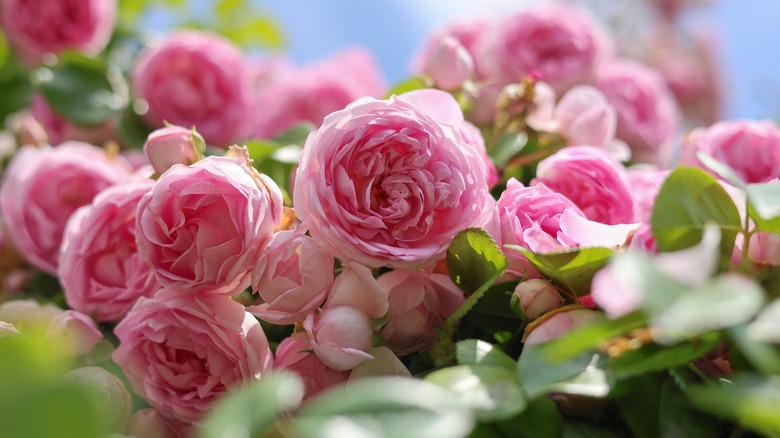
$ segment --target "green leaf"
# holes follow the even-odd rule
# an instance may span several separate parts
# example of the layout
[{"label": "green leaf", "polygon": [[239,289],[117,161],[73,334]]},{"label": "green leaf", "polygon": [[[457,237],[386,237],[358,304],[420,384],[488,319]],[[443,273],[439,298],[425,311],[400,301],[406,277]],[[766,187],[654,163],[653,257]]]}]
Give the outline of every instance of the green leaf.
[{"label": "green leaf", "polygon": [[517,365],[515,361],[494,345],[484,341],[473,339],[457,342],[456,349],[456,355],[458,363],[462,365],[474,365],[497,366],[506,368],[511,370],[515,369]]},{"label": "green leaf", "polygon": [[0,100],[0,126],[4,126],[5,120],[8,116],[21,110],[28,106],[32,98],[34,89],[27,73],[14,62],[8,61],[0,68],[0,95],[3,97]]},{"label": "green leaf", "polygon": [[709,331],[731,327],[750,320],[761,308],[765,299],[764,293],[760,286],[752,281],[735,274],[725,274],[702,286],[686,292],[662,312],[652,318],[652,326],[657,332],[654,337],[662,342],[675,342],[697,336]]},{"label": "green leaf", "polygon": [[546,357],[552,360],[562,360],[570,358],[596,347],[603,342],[621,335],[645,325],[646,319],[641,312],[634,312],[616,319],[604,319],[575,329],[561,338],[552,341],[540,347]]},{"label": "green leaf", "polygon": [[756,223],[758,229],[775,233],[780,233],[780,182],[775,182],[760,184],[749,184],[746,189],[746,193],[749,201],[749,213],[751,217]]},{"label": "green leaf", "polygon": [[503,135],[495,145],[489,151],[489,156],[498,168],[502,168],[515,156],[523,150],[528,143],[528,136],[525,132],[515,133],[510,132]]},{"label": "green leaf", "polygon": [[400,95],[407,92],[426,88],[430,88],[430,84],[424,79],[419,77],[411,77],[395,85],[387,92],[385,97],[388,98],[395,95]]},{"label": "green leaf", "polygon": [[525,407],[525,400],[522,391],[516,382],[513,371],[502,366],[480,365],[459,365],[438,370],[426,376],[426,380],[453,391],[458,399],[474,412],[477,418],[481,420],[496,420],[509,418],[521,412]]},{"label": "green leaf", "polygon": [[302,382],[295,375],[279,372],[264,375],[260,380],[253,382],[248,386],[232,391],[217,404],[205,419],[202,425],[201,436],[205,438],[247,438],[259,436],[268,431],[278,416],[288,409],[296,407],[302,400],[304,388]]},{"label": "green leaf", "polygon": [[468,294],[473,293],[485,285],[496,281],[506,267],[506,259],[497,245],[485,230],[477,228],[472,228],[460,232],[452,241],[447,251],[447,267],[453,282]]},{"label": "green leaf", "polygon": [[565,288],[577,297],[589,294],[593,275],[606,265],[613,253],[613,249],[596,247],[578,249],[564,252],[543,254],[539,253],[534,253],[525,248],[514,245],[507,245],[503,247],[522,252],[525,257],[543,274],[556,283]]},{"label": "green leaf", "polygon": [[[284,47],[285,41],[284,33],[282,29],[275,20],[270,17],[264,16],[255,16],[237,21],[234,20],[225,22],[218,26],[218,32],[238,45],[245,48],[258,47],[263,47],[271,49],[278,49]],[[233,25],[229,25],[232,21]]]},{"label": "green leaf", "polygon": [[611,376],[617,379],[623,379],[634,376],[656,372],[686,364],[699,358],[713,349],[717,344],[720,338],[717,334],[712,334],[699,339],[673,346],[663,347],[652,345],[630,351],[617,358],[610,360],[609,365]]},{"label": "green leaf", "polygon": [[608,394],[609,388],[605,373],[599,367],[601,356],[592,352],[585,352],[572,359],[561,361],[551,361],[544,354],[541,346],[526,346],[523,351],[518,362],[518,375],[520,383],[529,399],[535,398],[548,393],[555,392],[595,397],[602,397]]},{"label": "green leaf", "polygon": [[722,178],[731,184],[738,188],[745,189],[747,184],[739,177],[733,169],[724,163],[718,161],[713,157],[703,150],[697,153],[697,157],[707,168],[716,173]]},{"label": "green leaf", "polygon": [[670,174],[663,184],[656,199],[651,220],[652,231],[660,251],[673,251],[690,247],[701,240],[705,225],[712,221],[721,227],[721,256],[726,261],[730,257],[737,232],[741,230],[741,221],[737,208],[727,193],[712,176],[700,169],[689,167],[679,167]]},{"label": "green leaf", "polygon": [[[549,398],[543,397],[530,402],[526,408],[518,417],[517,422],[522,428],[523,437],[531,438],[558,438],[562,435],[563,420],[557,407],[553,401]],[[518,436],[516,434],[509,436]]]},{"label": "green leaf", "polygon": [[316,129],[315,125],[305,122],[296,125],[279,135],[273,138],[273,141],[281,145],[294,145],[303,146],[310,133]]},{"label": "green leaf", "polygon": [[109,79],[108,67],[102,61],[77,54],[68,54],[61,57],[62,64],[56,67],[41,67],[36,73],[35,77],[40,90],[53,110],[59,115],[75,124],[84,125],[97,125],[106,121],[117,113],[125,103],[122,97],[114,91],[112,83]]},{"label": "green leaf", "polygon": [[616,404],[622,416],[636,438],[654,438],[659,436],[659,412],[662,380],[657,375],[645,375],[622,383],[623,393],[616,398]]},{"label": "green leaf", "polygon": [[780,374],[780,353],[774,345],[761,342],[750,335],[749,328],[752,326],[747,326],[742,325],[734,327],[728,330],[728,335],[731,341],[730,344],[734,352],[733,356],[737,356],[740,352],[756,369],[766,374]]},{"label": "green leaf", "polygon": [[361,379],[344,386],[338,386],[321,393],[302,407],[291,424],[296,436],[304,438],[343,438],[345,434],[353,436],[389,437],[424,436],[447,438],[465,437],[474,427],[473,416],[450,392],[424,380],[394,377]]},{"label": "green leaf", "polygon": [[145,123],[139,115],[134,112],[131,108],[127,108],[122,114],[119,119],[117,129],[122,145],[130,148],[141,149],[146,141],[150,132],[152,132],[151,128]]},{"label": "green leaf", "polygon": [[750,375],[738,375],[729,378],[729,381],[723,380],[718,384],[696,386],[688,388],[688,395],[697,407],[712,414],[736,421],[742,425],[755,431],[770,436],[780,436],[780,381],[780,377],[776,376],[763,377]]}]

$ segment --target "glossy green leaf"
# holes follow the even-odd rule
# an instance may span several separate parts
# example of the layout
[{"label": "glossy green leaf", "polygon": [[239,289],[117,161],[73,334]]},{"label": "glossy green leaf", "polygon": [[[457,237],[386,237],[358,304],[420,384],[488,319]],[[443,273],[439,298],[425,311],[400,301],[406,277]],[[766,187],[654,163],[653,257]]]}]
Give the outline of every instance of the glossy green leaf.
[{"label": "glossy green leaf", "polygon": [[447,251],[447,267],[453,282],[468,294],[473,293],[485,285],[490,285],[501,275],[506,267],[506,259],[497,245],[484,229],[472,228],[460,232],[452,241]]},{"label": "glossy green leaf", "polygon": [[502,136],[495,145],[489,151],[489,156],[498,168],[503,168],[510,160],[524,149],[528,142],[528,135],[523,132],[519,133],[507,133]]},{"label": "glossy green leaf", "polygon": [[539,253],[534,253],[525,248],[514,245],[504,245],[510,250],[519,251],[543,274],[578,297],[589,294],[593,275],[606,265],[613,253],[613,249],[595,247],[578,249],[564,252],[543,254]]},{"label": "glossy green leaf", "polygon": [[517,365],[515,361],[493,344],[481,340],[471,339],[461,341],[456,344],[456,355],[458,363],[462,365],[473,365],[496,366],[503,367],[511,370],[515,369]]},{"label": "glossy green leaf", "polygon": [[526,346],[523,351],[518,362],[518,375],[520,383],[528,397],[532,399],[551,392],[557,392],[594,397],[602,397],[608,394],[609,388],[605,372],[600,368],[602,359],[601,355],[590,352],[585,352],[569,360],[557,361],[549,360],[544,354],[541,346]]},{"label": "glossy green leaf", "polygon": [[744,189],[747,185],[736,173],[732,168],[716,159],[704,151],[698,151],[697,157],[701,163],[732,185],[738,188]]},{"label": "glossy green leaf", "polygon": [[521,412],[525,407],[525,399],[522,391],[516,382],[513,370],[502,366],[484,365],[459,365],[438,370],[428,375],[425,380],[436,384],[454,392],[455,397],[473,411],[479,420],[495,420],[509,418]]},{"label": "glossy green leaf", "polygon": [[32,98],[34,90],[27,73],[20,67],[15,62],[7,61],[0,68],[0,95],[3,97],[0,100],[0,127],[4,124],[5,120],[8,116],[21,110],[28,106]]}]

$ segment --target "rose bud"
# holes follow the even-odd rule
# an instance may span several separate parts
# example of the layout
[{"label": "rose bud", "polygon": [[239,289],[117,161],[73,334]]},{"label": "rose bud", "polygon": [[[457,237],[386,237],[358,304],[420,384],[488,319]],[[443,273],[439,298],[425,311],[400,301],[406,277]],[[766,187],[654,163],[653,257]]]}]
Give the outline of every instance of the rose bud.
[{"label": "rose bud", "polygon": [[149,162],[157,173],[162,174],[170,167],[179,163],[187,165],[192,164],[199,160],[203,155],[205,147],[204,139],[193,129],[188,129],[177,126],[169,126],[150,133],[144,147],[144,152]]},{"label": "rose bud", "polygon": [[293,372],[303,381],[305,390],[305,399],[310,397],[329,387],[345,382],[347,378],[348,373],[327,367],[316,355],[311,352],[312,346],[305,333],[300,332],[283,340],[277,347],[274,368],[283,369]]},{"label": "rose bud", "polygon": [[544,343],[562,337],[576,328],[590,323],[602,317],[601,313],[595,310],[584,308],[578,305],[572,305],[556,309],[543,316],[533,323],[527,326],[524,337],[524,344],[527,346]]},{"label": "rose bud", "polygon": [[341,305],[348,305],[359,310],[370,318],[381,318],[389,311],[388,291],[380,285],[370,269],[357,263],[347,263],[334,282],[327,301],[324,307],[333,307]]},{"label": "rose bud", "polygon": [[511,298],[511,306],[514,312],[528,321],[534,320],[543,314],[558,307],[564,302],[558,290],[552,284],[545,280],[539,279],[532,279],[518,283]]},{"label": "rose bud", "polygon": [[304,327],[311,336],[312,348],[316,355],[327,366],[339,371],[349,370],[373,358],[367,351],[371,348],[373,331],[371,323],[367,316],[357,309],[349,306],[336,306],[327,308],[316,316],[310,314],[304,323]]},{"label": "rose bud", "polygon": [[450,90],[460,88],[464,82],[468,80],[474,72],[474,62],[471,56],[464,46],[456,39],[452,37],[447,37],[438,41],[438,44],[433,49],[429,57],[426,61],[423,67],[423,73],[430,77],[434,81],[435,85],[443,89]]},{"label": "rose bud", "polygon": [[93,320],[85,314],[71,310],[67,310],[62,312],[52,320],[46,333],[47,337],[56,345],[60,345],[64,347],[68,353],[78,356],[84,355],[90,352],[103,336]]},{"label": "rose bud", "polygon": [[94,388],[99,396],[99,401],[108,408],[106,410],[110,417],[108,422],[113,430],[123,430],[132,412],[132,400],[131,396],[120,379],[116,376],[103,368],[99,367],[83,367],[72,370],[68,373],[68,377],[74,381],[85,385]]}]

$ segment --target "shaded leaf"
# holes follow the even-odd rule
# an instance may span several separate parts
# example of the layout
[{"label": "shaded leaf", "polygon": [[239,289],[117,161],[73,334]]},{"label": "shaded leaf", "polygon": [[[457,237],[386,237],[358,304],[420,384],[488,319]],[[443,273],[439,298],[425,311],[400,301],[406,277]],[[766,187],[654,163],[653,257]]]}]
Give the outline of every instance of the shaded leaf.
[{"label": "shaded leaf", "polygon": [[505,367],[488,365],[459,365],[438,370],[428,375],[425,380],[446,388],[455,393],[457,398],[476,414],[478,419],[485,420],[493,420],[509,418],[521,412],[525,407],[525,399],[522,391],[515,381],[515,376],[512,370]]}]

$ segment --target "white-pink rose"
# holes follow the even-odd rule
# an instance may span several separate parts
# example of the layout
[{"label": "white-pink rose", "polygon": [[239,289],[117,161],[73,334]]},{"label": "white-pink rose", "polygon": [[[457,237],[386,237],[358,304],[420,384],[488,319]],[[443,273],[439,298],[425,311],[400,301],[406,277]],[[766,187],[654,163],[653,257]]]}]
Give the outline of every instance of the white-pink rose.
[{"label": "white-pink rose", "polygon": [[227,40],[212,34],[188,31],[172,34],[155,46],[147,50],[136,66],[132,76],[134,89],[137,95],[148,103],[148,111],[145,115],[146,120],[155,127],[163,127],[165,122],[187,127],[196,127],[208,144],[224,146],[248,136],[251,123],[252,101],[252,78],[250,70],[240,51]]},{"label": "white-pink rose", "polygon": [[356,366],[373,358],[368,352],[371,347],[373,332],[371,321],[362,311],[350,306],[341,305],[328,307],[318,314],[310,314],[304,322],[303,326],[309,335],[312,350],[325,365],[335,370],[346,371],[356,367]]},{"label": "white-pink rose", "polygon": [[243,157],[210,156],[190,166],[176,165],[165,172],[139,203],[136,222],[136,237],[140,254],[150,264],[160,286],[173,287],[182,292],[198,290],[228,294],[242,290],[249,285],[251,271],[261,249],[281,220],[283,202],[280,190],[271,179],[256,172]]},{"label": "white-pink rose", "polygon": [[297,213],[316,239],[337,257],[360,262],[370,266],[415,267],[431,262],[444,252],[452,238],[465,228],[484,225],[489,219],[494,202],[487,188],[484,161],[472,146],[465,143],[456,130],[463,124],[463,115],[455,100],[448,94],[434,90],[423,90],[384,100],[362,99],[327,117],[321,128],[308,136],[296,177],[294,203]]},{"label": "white-pink rose", "polygon": [[310,237],[306,235],[305,230],[300,227],[293,230],[278,231],[265,246],[259,256],[252,272],[252,288],[265,302],[257,306],[250,307],[249,311],[264,320],[276,324],[290,324],[302,321],[305,316],[324,301],[333,283],[334,258]]},{"label": "white-pink rose", "polygon": [[129,178],[129,169],[122,159],[109,157],[104,150],[84,143],[68,142],[55,148],[47,147],[36,148],[29,146],[22,148],[14,157],[6,173],[0,196],[0,205],[3,217],[19,252],[31,265],[50,273],[56,273],[63,232],[68,219],[76,209],[91,202],[94,196],[104,189]]},{"label": "white-pink rose", "polygon": [[395,351],[401,354],[426,351],[430,349],[436,336],[436,329],[443,325],[445,319],[458,308],[464,299],[463,293],[450,279],[447,275],[432,273],[402,270],[395,270],[384,274],[377,279],[380,285],[388,291],[390,308],[388,321],[380,334]]},{"label": "white-pink rose", "polygon": [[102,321],[118,321],[128,312],[138,298],[152,295],[159,287],[150,268],[138,252],[136,241],[135,213],[139,200],[153,187],[154,181],[147,179],[139,179],[135,181],[117,185],[103,191],[89,205],[82,207],[74,213],[68,223],[62,244],[58,274],[69,306]]},{"label": "white-pink rose", "polygon": [[272,367],[273,357],[261,325],[253,316],[245,311],[243,306],[227,297],[207,294],[194,295],[177,295],[140,300],[127,316],[114,330],[120,344],[113,354],[113,359],[124,371],[136,392],[142,396],[160,413],[186,423],[196,423],[210,410],[216,400],[232,388],[259,378]]}]

